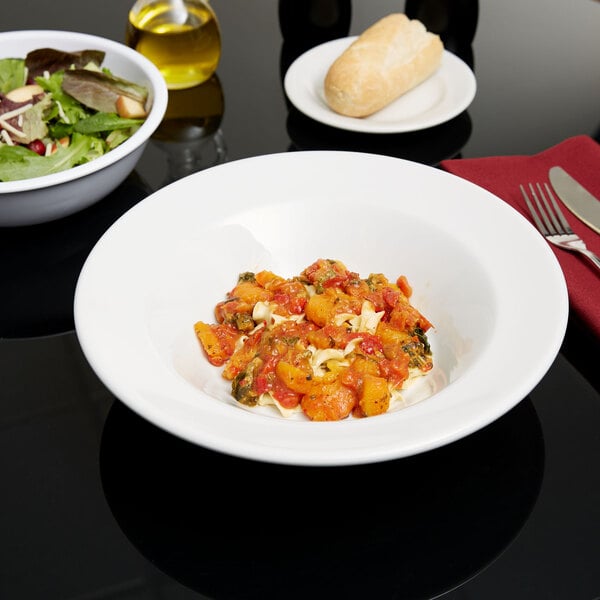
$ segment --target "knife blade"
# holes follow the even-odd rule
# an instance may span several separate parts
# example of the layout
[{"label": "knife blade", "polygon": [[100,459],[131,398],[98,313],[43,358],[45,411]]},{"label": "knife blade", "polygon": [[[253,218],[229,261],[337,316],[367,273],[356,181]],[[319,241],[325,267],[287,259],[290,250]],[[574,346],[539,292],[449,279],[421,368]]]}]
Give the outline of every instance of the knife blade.
[{"label": "knife blade", "polygon": [[549,179],[556,193],[569,210],[579,219],[600,234],[600,201],[587,190],[561,167],[557,166],[553,166],[549,171]]}]

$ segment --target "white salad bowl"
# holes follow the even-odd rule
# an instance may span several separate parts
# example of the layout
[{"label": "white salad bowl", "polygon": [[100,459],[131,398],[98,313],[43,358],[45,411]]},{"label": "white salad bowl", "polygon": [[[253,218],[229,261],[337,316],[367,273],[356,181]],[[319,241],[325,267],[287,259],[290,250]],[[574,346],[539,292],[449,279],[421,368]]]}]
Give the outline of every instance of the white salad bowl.
[{"label": "white salad bowl", "polygon": [[168,91],[164,79],[154,64],[137,52],[121,43],[89,34],[52,30],[31,30],[0,33],[0,58],[24,58],[28,52],[41,48],[52,48],[65,51],[98,50],[106,52],[102,67],[108,68],[115,76],[147,87],[151,100],[151,109],[142,126],[129,139],[105,154],[85,164],[76,166],[61,172],[23,180],[0,182],[0,226],[18,226],[38,224],[59,219],[89,207],[103,198],[120,185],[136,166],[150,137],[158,127],[165,114],[168,100]]}]

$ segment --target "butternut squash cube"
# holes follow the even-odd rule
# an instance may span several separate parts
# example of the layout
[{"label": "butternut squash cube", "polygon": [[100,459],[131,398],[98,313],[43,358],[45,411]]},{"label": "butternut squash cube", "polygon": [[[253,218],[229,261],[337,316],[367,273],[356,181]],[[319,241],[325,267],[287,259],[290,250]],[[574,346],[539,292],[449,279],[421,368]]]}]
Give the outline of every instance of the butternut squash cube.
[{"label": "butternut squash cube", "polygon": [[373,416],[385,413],[388,410],[391,396],[386,378],[374,376],[366,372],[363,376],[363,382],[359,397],[359,405],[366,417]]}]

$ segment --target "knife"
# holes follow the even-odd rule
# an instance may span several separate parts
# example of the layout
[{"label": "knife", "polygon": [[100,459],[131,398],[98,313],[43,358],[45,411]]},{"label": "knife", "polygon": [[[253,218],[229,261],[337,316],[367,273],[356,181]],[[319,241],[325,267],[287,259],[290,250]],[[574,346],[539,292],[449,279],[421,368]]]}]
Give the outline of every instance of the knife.
[{"label": "knife", "polygon": [[562,168],[558,166],[553,166],[549,171],[549,179],[556,193],[570,211],[582,221],[598,233],[600,233],[600,201],[588,191],[578,182]]}]

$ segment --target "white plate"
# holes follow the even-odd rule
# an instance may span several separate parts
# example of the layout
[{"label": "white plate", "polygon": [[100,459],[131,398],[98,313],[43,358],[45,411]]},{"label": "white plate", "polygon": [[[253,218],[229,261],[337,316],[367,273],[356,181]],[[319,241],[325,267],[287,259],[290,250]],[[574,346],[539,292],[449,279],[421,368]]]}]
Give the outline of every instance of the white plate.
[{"label": "white plate", "polygon": [[[118,398],[147,420],[182,438],[217,451],[256,460],[299,465],[338,465],[374,462],[416,454],[452,442],[492,422],[525,398],[551,366],[564,336],[569,306],[563,273],[547,243],[523,217],[497,197],[475,185],[433,167],[385,156],[350,152],[308,151],[261,156],[223,164],[190,176],[161,189],[125,213],[98,242],[85,263],[77,285],[74,310],[76,329],[84,354],[101,380]],[[319,257],[339,259],[363,276],[379,271],[393,278],[404,273],[414,288],[412,301],[436,327],[429,335],[435,366],[407,395],[408,407],[374,417],[316,424],[301,417],[285,420],[273,408],[245,409],[231,397],[230,383],[221,378],[221,370],[207,364],[192,327],[197,320],[214,321],[213,308],[236,283],[239,272],[267,269],[290,277]]]},{"label": "white plate", "polygon": [[295,60],[290,66],[284,78],[284,89],[289,99],[298,110],[316,121],[341,129],[371,133],[400,133],[428,128],[450,120],[462,112],[471,104],[476,92],[476,79],[468,65],[450,51],[444,51],[439,69],[428,79],[383,109],[366,118],[347,117],[336,113],[328,107],[324,95],[323,84],[327,71],[334,61],[358,36],[330,41],[310,49]]}]

